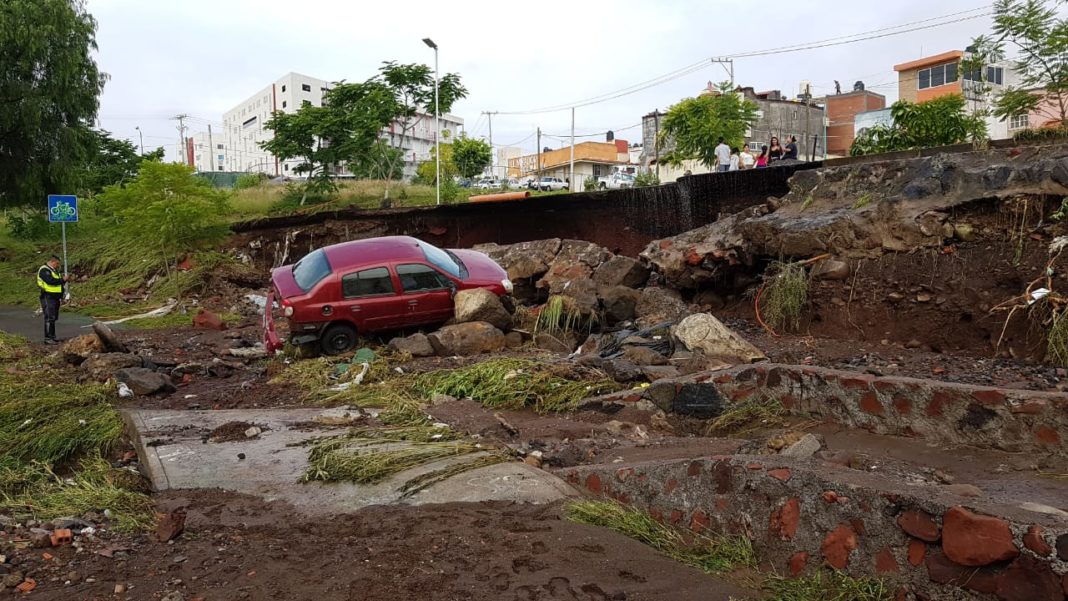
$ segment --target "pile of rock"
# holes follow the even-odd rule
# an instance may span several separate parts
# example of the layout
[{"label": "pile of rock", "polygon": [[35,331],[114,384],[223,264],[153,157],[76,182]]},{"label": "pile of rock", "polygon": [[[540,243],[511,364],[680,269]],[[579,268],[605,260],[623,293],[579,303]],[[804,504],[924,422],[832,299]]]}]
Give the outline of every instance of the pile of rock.
[{"label": "pile of rock", "polygon": [[395,338],[389,342],[390,349],[417,357],[438,356],[466,356],[499,351],[520,346],[524,341],[521,333],[512,331],[513,317],[495,294],[485,289],[480,288],[458,291],[454,301],[454,317],[447,325],[428,335],[421,333]]}]

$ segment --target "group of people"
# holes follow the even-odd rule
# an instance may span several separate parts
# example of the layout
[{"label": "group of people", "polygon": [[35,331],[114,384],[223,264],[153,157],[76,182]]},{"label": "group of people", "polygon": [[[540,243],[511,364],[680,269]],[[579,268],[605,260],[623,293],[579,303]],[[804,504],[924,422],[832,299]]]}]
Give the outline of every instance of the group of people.
[{"label": "group of people", "polygon": [[777,137],[772,137],[768,145],[762,145],[759,154],[754,154],[750,149],[749,145],[745,144],[740,151],[727,145],[723,137],[719,137],[719,143],[714,150],[716,161],[716,171],[723,172],[767,167],[772,163],[782,160],[798,160],[798,148],[796,136],[791,136],[786,145],[781,145]]}]

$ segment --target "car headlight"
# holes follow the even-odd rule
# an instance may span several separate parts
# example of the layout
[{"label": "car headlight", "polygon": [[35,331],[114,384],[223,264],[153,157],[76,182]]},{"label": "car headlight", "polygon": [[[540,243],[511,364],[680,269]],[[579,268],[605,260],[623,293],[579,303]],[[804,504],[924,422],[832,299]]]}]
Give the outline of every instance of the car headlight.
[{"label": "car headlight", "polygon": [[510,279],[501,279],[501,283],[505,291],[510,295],[513,291],[513,285]]}]

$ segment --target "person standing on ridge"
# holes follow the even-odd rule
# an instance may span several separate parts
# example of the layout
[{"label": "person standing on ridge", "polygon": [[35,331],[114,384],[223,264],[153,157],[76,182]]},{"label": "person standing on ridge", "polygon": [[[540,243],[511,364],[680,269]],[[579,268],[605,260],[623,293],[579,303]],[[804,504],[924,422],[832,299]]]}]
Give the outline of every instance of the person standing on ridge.
[{"label": "person standing on ridge", "polygon": [[69,279],[69,275],[60,275],[58,269],[60,265],[60,259],[54,255],[37,271],[37,284],[40,289],[40,302],[44,317],[44,344],[56,344],[55,323],[58,319],[60,306],[63,297],[64,285]]},{"label": "person standing on ridge", "polygon": [[717,145],[714,150],[718,172],[725,172],[729,170],[731,157],[731,149],[725,142],[724,138],[720,137]]}]

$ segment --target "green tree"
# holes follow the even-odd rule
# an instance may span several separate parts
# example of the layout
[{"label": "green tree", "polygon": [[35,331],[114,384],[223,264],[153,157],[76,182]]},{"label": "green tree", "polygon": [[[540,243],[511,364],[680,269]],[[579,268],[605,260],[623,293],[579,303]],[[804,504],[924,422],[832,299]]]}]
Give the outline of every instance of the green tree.
[{"label": "green tree", "polygon": [[98,98],[107,76],[100,72],[92,55],[96,48],[96,21],[87,13],[81,0],[4,0],[0,5],[0,207],[41,204],[46,194],[73,191],[78,171],[92,146],[90,126],[98,111]]},{"label": "green tree", "polygon": [[673,166],[681,166],[684,161],[696,160],[710,169],[715,163],[714,150],[721,136],[732,147],[742,147],[747,129],[756,121],[758,106],[733,91],[729,83],[720,84],[718,93],[704,95],[686,99],[670,107],[661,122],[658,143],[661,149],[667,149],[660,158]]},{"label": "green tree", "polygon": [[173,277],[180,298],[181,292],[177,278],[177,263],[183,254],[205,247],[224,238],[229,231],[225,215],[228,208],[228,193],[213,188],[208,180],[195,176],[192,168],[176,163],[163,163],[147,160],[142,162],[137,176],[126,184],[109,186],[99,197],[101,214],[109,221],[109,229],[114,235],[127,237],[141,245],[149,256],[156,256],[168,277]]},{"label": "green tree", "polygon": [[79,187],[82,192],[89,194],[99,194],[109,185],[120,184],[136,176],[144,160],[159,162],[164,158],[164,149],[161,147],[143,156],[139,155],[136,147],[130,141],[113,138],[109,132],[102,130],[91,130],[92,143],[89,149],[87,158],[82,168]]},{"label": "green tree", "polygon": [[465,178],[474,178],[492,164],[492,149],[488,143],[480,139],[468,138],[462,135],[452,143],[452,160],[459,175]]},{"label": "green tree", "polygon": [[[372,80],[382,83],[392,91],[398,107],[398,112],[395,119],[400,127],[400,135],[396,145],[404,151],[408,150],[407,139],[418,122],[420,115],[433,115],[435,111],[435,99],[434,70],[423,63],[400,64],[394,61],[386,61],[379,70],[379,74]],[[468,90],[463,86],[459,74],[448,73],[440,77],[438,84],[438,110],[443,114],[449,112],[455,102],[467,96]]]},{"label": "green tree", "polygon": [[[454,159],[454,144],[441,144],[441,156],[440,171],[443,183],[453,181],[460,173]],[[436,183],[437,167],[436,159],[438,150],[437,146],[431,148],[430,159],[421,163],[417,168],[417,174],[424,181],[432,185]]]},{"label": "green tree", "polygon": [[1004,54],[1005,46],[1010,45],[1015,49],[1017,57],[1012,63],[1019,78],[1019,84],[1007,87],[995,97],[992,113],[1000,119],[1008,119],[1016,115],[1037,113],[1063,125],[1068,123],[1068,17],[1061,17],[1057,6],[1064,4],[1064,0],[1047,1],[1041,0],[997,0],[994,4],[994,20],[993,35],[988,45],[996,54]]},{"label": "green tree", "polygon": [[302,206],[309,194],[328,194],[337,191],[332,177],[343,162],[358,164],[370,156],[379,140],[382,132],[399,112],[392,90],[380,82],[374,80],[363,83],[338,83],[324,93],[323,106],[304,105],[295,113],[275,112],[264,126],[275,133],[271,140],[261,143],[261,147],[283,160],[299,159],[303,161],[293,171],[308,175],[301,202]]},{"label": "green tree", "polygon": [[959,94],[951,94],[921,103],[898,101],[891,106],[892,126],[874,126],[855,138],[850,153],[854,156],[957,144],[986,138],[986,123],[981,115],[972,115],[966,108],[965,98]]}]

